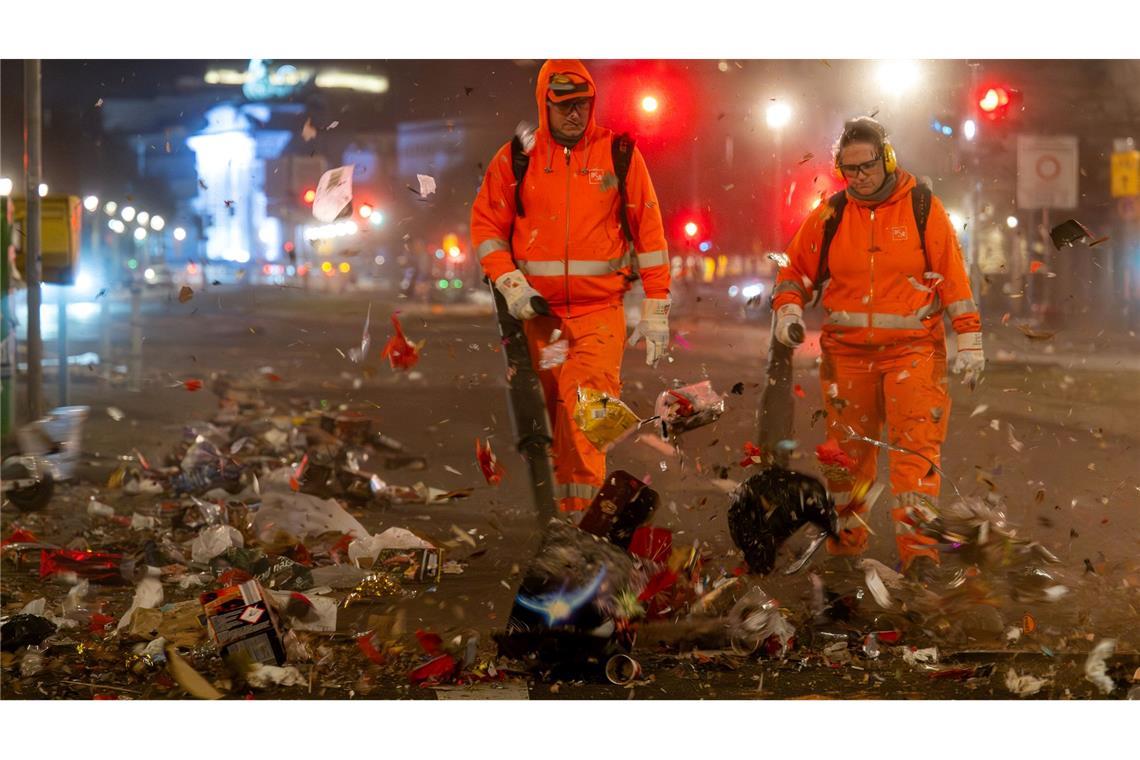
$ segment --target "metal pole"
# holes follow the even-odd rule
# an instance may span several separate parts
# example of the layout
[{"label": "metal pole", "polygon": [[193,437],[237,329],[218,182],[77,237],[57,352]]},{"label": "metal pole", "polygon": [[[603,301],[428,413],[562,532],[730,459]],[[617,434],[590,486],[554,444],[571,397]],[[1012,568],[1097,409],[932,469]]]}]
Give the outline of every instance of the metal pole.
[{"label": "metal pole", "polygon": [[[111,356],[112,350],[112,337],[111,300],[116,281],[117,269],[114,264],[118,257],[112,254],[118,250],[116,246],[106,248],[106,255],[103,261],[104,280],[101,299],[101,340],[99,361],[100,373],[105,381],[110,381],[113,364]],[[102,219],[97,208],[93,215],[91,234],[91,257],[96,257]]]},{"label": "metal pole", "polygon": [[11,250],[13,233],[11,226],[11,202],[8,196],[0,196],[0,300],[0,363],[0,436],[6,437],[14,427],[15,410],[15,381],[17,359],[16,344],[17,331],[12,307],[9,258]]},{"label": "metal pole", "polygon": [[69,406],[69,376],[70,368],[68,358],[68,337],[67,333],[68,319],[67,309],[69,300],[67,286],[62,284],[58,286],[57,313],[57,347],[59,360],[58,377],[58,393],[59,401],[58,406]]},{"label": "metal pole", "polygon": [[[142,284],[139,267],[131,272],[130,293],[131,297],[130,335],[129,380],[128,389],[133,392],[141,392],[143,341],[141,307]],[[138,258],[137,245],[136,241],[135,246],[135,257]]]},{"label": "metal pole", "polygon": [[27,285],[28,364],[27,381],[27,412],[31,420],[40,419],[43,415],[42,362],[43,350],[40,316],[42,301],[41,278],[41,203],[39,192],[42,170],[41,118],[42,114],[41,89],[41,69],[39,60],[24,60],[25,120],[24,158],[26,182],[25,252]]}]

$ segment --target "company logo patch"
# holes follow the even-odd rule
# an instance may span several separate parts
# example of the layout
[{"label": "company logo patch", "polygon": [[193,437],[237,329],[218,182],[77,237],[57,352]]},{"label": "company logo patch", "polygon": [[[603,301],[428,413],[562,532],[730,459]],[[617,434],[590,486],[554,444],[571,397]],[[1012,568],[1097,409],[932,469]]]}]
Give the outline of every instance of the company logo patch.
[{"label": "company logo patch", "polygon": [[588,180],[590,184],[602,184],[604,179],[604,171],[597,169],[590,169],[589,171]]},{"label": "company logo patch", "polygon": [[890,228],[891,239],[895,241],[904,241],[908,239],[907,229],[902,226],[895,226]]}]

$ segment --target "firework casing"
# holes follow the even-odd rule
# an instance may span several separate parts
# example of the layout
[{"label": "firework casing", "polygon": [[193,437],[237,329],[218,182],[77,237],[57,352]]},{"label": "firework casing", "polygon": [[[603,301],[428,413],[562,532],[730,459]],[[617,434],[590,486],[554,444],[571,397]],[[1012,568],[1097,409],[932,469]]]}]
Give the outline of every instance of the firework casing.
[{"label": "firework casing", "polygon": [[626,685],[637,679],[641,674],[642,670],[640,664],[628,655],[622,654],[616,654],[608,660],[605,667],[605,674],[610,683],[617,685]]},{"label": "firework casing", "polygon": [[244,653],[254,662],[276,665],[284,664],[286,657],[280,626],[274,611],[267,601],[260,585],[255,581],[248,582],[204,593],[198,598],[206,615],[209,634],[223,657]]},{"label": "firework casing", "polygon": [[707,380],[684,387],[665,391],[658,396],[655,406],[655,414],[659,419],[659,429],[663,439],[668,439],[684,432],[713,423],[723,414],[725,407],[724,399],[712,389],[711,382]]},{"label": "firework casing", "polygon": [[597,536],[606,538],[623,549],[628,549],[635,531],[651,518],[659,503],[659,495],[641,481],[624,471],[618,470],[607,475],[605,483],[596,495],[579,525],[580,529]]}]

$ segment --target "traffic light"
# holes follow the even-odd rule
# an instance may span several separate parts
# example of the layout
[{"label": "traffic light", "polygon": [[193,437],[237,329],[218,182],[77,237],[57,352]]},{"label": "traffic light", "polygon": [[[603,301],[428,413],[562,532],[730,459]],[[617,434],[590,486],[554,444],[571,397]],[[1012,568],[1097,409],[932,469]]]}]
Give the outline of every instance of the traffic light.
[{"label": "traffic light", "polygon": [[684,226],[684,232],[687,238],[691,239],[695,237],[699,231],[699,226],[695,221],[689,220]]},{"label": "traffic light", "polygon": [[1006,86],[994,85],[980,88],[976,95],[978,108],[982,116],[992,121],[1005,120],[1014,110],[1016,104],[1020,102],[1020,92]]},{"label": "traffic light", "polygon": [[304,191],[303,197],[304,203],[310,205],[314,202],[315,198],[315,189],[310,188]]},{"label": "traffic light", "polygon": [[653,95],[645,95],[641,100],[640,104],[643,111],[647,113],[656,113],[660,105],[659,100]]}]

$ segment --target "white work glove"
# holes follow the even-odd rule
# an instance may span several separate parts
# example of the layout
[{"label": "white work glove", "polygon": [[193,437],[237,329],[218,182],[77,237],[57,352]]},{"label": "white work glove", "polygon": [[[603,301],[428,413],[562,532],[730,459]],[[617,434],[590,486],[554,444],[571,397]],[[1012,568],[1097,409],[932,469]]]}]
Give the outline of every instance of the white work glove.
[{"label": "white work glove", "polygon": [[532,305],[532,298],[540,295],[529,283],[521,272],[517,269],[506,273],[495,281],[495,287],[503,296],[507,304],[509,313],[517,319],[525,321],[538,316]]},{"label": "white work glove", "polygon": [[776,315],[775,336],[778,341],[792,349],[802,344],[802,339],[796,340],[789,335],[789,330],[792,325],[797,324],[803,329],[803,311],[801,306],[794,304],[786,304],[778,309]]},{"label": "white work glove", "polygon": [[957,335],[957,354],[952,368],[953,374],[960,374],[964,373],[963,382],[973,388],[977,383],[984,369],[985,363],[981,332],[970,332]]},{"label": "white work glove", "polygon": [[644,337],[646,341],[646,365],[655,366],[659,360],[663,358],[669,346],[670,340],[668,317],[671,304],[671,299],[653,299],[647,298],[642,301],[641,314],[641,319],[634,328],[629,339],[629,345],[634,346]]}]

